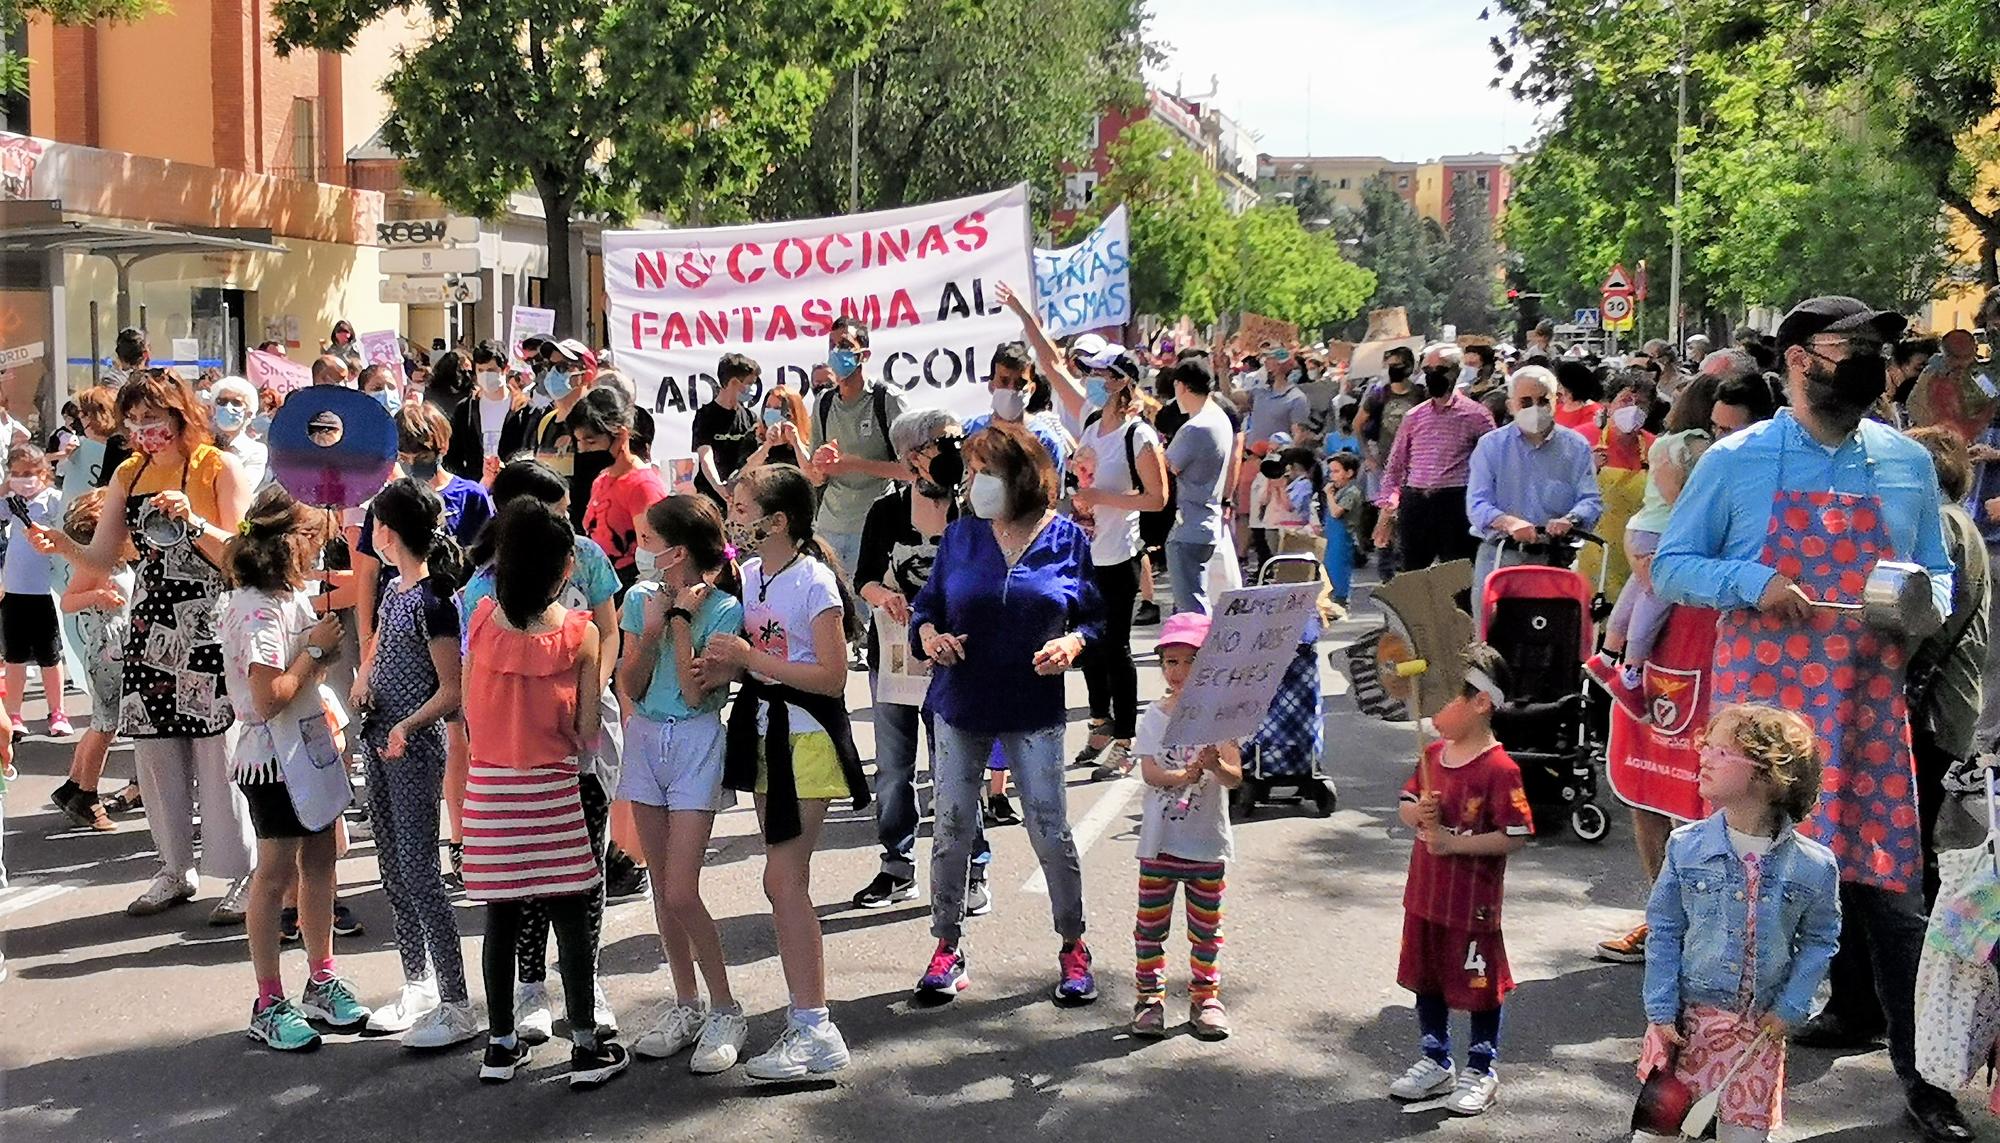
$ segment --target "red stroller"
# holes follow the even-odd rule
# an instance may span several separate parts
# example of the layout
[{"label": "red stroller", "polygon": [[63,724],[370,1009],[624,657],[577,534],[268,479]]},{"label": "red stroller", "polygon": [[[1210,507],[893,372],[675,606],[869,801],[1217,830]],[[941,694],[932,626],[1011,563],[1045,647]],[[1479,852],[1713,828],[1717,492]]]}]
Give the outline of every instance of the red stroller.
[{"label": "red stroller", "polygon": [[1579,529],[1562,538],[1539,537],[1526,545],[1503,539],[1499,554],[1515,553],[1533,562],[1495,568],[1485,581],[1479,607],[1481,638],[1498,650],[1512,671],[1513,691],[1494,715],[1494,733],[1519,766],[1540,833],[1549,813],[1565,814],[1572,831],[1584,841],[1599,842],[1608,834],[1609,818],[1597,801],[1602,744],[1594,728],[1584,662],[1595,650],[1595,623],[1604,613],[1602,560],[1596,590],[1573,566],[1584,543],[1606,544],[1601,538]]}]

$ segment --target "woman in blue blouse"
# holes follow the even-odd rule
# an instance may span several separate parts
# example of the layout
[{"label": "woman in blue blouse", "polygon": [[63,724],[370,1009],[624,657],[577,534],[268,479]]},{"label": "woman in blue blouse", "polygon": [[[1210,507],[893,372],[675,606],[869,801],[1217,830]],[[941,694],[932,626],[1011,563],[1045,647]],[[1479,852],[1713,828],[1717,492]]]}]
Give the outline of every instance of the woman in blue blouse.
[{"label": "woman in blue blouse", "polygon": [[978,835],[981,782],[997,740],[1023,796],[1028,832],[1048,885],[1055,929],[1062,940],[1056,1000],[1080,1004],[1096,999],[1090,954],[1082,939],[1085,928],[1079,858],[1067,822],[1062,740],[1066,709],[1063,674],[1101,632],[1104,612],[1092,577],[1089,540],[1078,524],[1055,513],[1055,474],[1040,444],[1018,425],[996,424],[970,437],[965,446],[973,514],[949,524],[940,542],[933,573],[911,606],[912,649],[937,665],[930,693],[936,733],[936,797],[932,869],[933,934],[940,940],[918,990],[952,995],[967,986],[967,959],[959,948],[970,865]]}]

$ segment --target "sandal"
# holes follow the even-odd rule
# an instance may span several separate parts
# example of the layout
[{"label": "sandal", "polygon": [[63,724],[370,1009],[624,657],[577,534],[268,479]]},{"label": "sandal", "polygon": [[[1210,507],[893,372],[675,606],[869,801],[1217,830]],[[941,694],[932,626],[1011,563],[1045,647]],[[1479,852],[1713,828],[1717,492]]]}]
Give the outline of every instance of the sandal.
[{"label": "sandal", "polygon": [[145,804],[137,783],[129,783],[126,787],[108,798],[102,798],[101,803],[108,812],[117,813],[128,813],[143,810]]},{"label": "sandal", "polygon": [[1073,760],[1073,765],[1081,766],[1093,764],[1112,745],[1111,724],[1109,720],[1092,720],[1087,727],[1088,737],[1086,744]]}]

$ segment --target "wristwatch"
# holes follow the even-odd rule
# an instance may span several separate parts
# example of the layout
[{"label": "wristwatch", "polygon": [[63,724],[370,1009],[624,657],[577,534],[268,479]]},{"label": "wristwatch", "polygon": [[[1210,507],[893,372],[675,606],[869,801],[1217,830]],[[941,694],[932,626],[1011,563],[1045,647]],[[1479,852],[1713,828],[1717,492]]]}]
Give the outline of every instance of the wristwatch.
[{"label": "wristwatch", "polygon": [[320,646],[312,643],[307,643],[305,647],[306,652],[311,659],[315,662],[321,662],[329,652]]}]

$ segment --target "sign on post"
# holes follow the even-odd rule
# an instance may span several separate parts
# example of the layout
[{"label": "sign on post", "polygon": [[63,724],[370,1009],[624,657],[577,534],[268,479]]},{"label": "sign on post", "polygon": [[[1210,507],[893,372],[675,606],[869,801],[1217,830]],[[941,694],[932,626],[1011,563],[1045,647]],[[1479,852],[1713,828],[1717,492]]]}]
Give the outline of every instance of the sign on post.
[{"label": "sign on post", "polygon": [[867,377],[884,382],[909,407],[939,407],[964,418],[990,409],[988,362],[997,346],[1021,338],[1021,324],[997,299],[996,286],[1005,281],[1032,305],[1033,281],[1027,187],[1021,184],[996,193],[867,214],[719,228],[604,232],[603,255],[609,336],[620,369],[637,381],[640,404],[656,410],[656,455],[692,454],[692,412],[714,396],[717,359],[728,352],[744,353],[760,364],[765,382],[807,391],[813,366],[827,360],[830,326],[841,315],[858,316],[871,330]]},{"label": "sign on post", "polygon": [[409,248],[443,247],[449,244],[465,245],[478,244],[482,229],[479,219],[451,215],[444,218],[408,219],[379,222],[376,227],[378,245],[387,248]]},{"label": "sign on post", "polygon": [[1036,309],[1047,332],[1054,338],[1126,324],[1133,316],[1129,279],[1130,257],[1126,208],[1122,203],[1079,244],[1056,250],[1034,250]]},{"label": "sign on post", "polygon": [[1573,325],[1584,329],[1593,330],[1600,328],[1600,310],[1596,308],[1585,308],[1575,310]]},{"label": "sign on post", "polygon": [[415,305],[443,305],[477,302],[484,296],[481,279],[414,278],[396,277],[379,279],[379,298],[383,303]]},{"label": "sign on post", "polygon": [[1196,746],[1249,737],[1261,727],[1309,619],[1313,616],[1321,588],[1317,582],[1241,588],[1223,592],[1213,607],[1211,628],[1197,655],[1162,740],[1165,747]]},{"label": "sign on post", "polygon": [[1602,328],[1611,331],[1624,331],[1632,329],[1635,324],[1635,289],[1630,276],[1623,265],[1619,264],[1613,267],[1602,286],[1601,310]]},{"label": "sign on post", "polygon": [[444,248],[387,248],[379,252],[379,271],[384,274],[417,275],[474,274],[482,268],[481,248],[477,244]]}]

